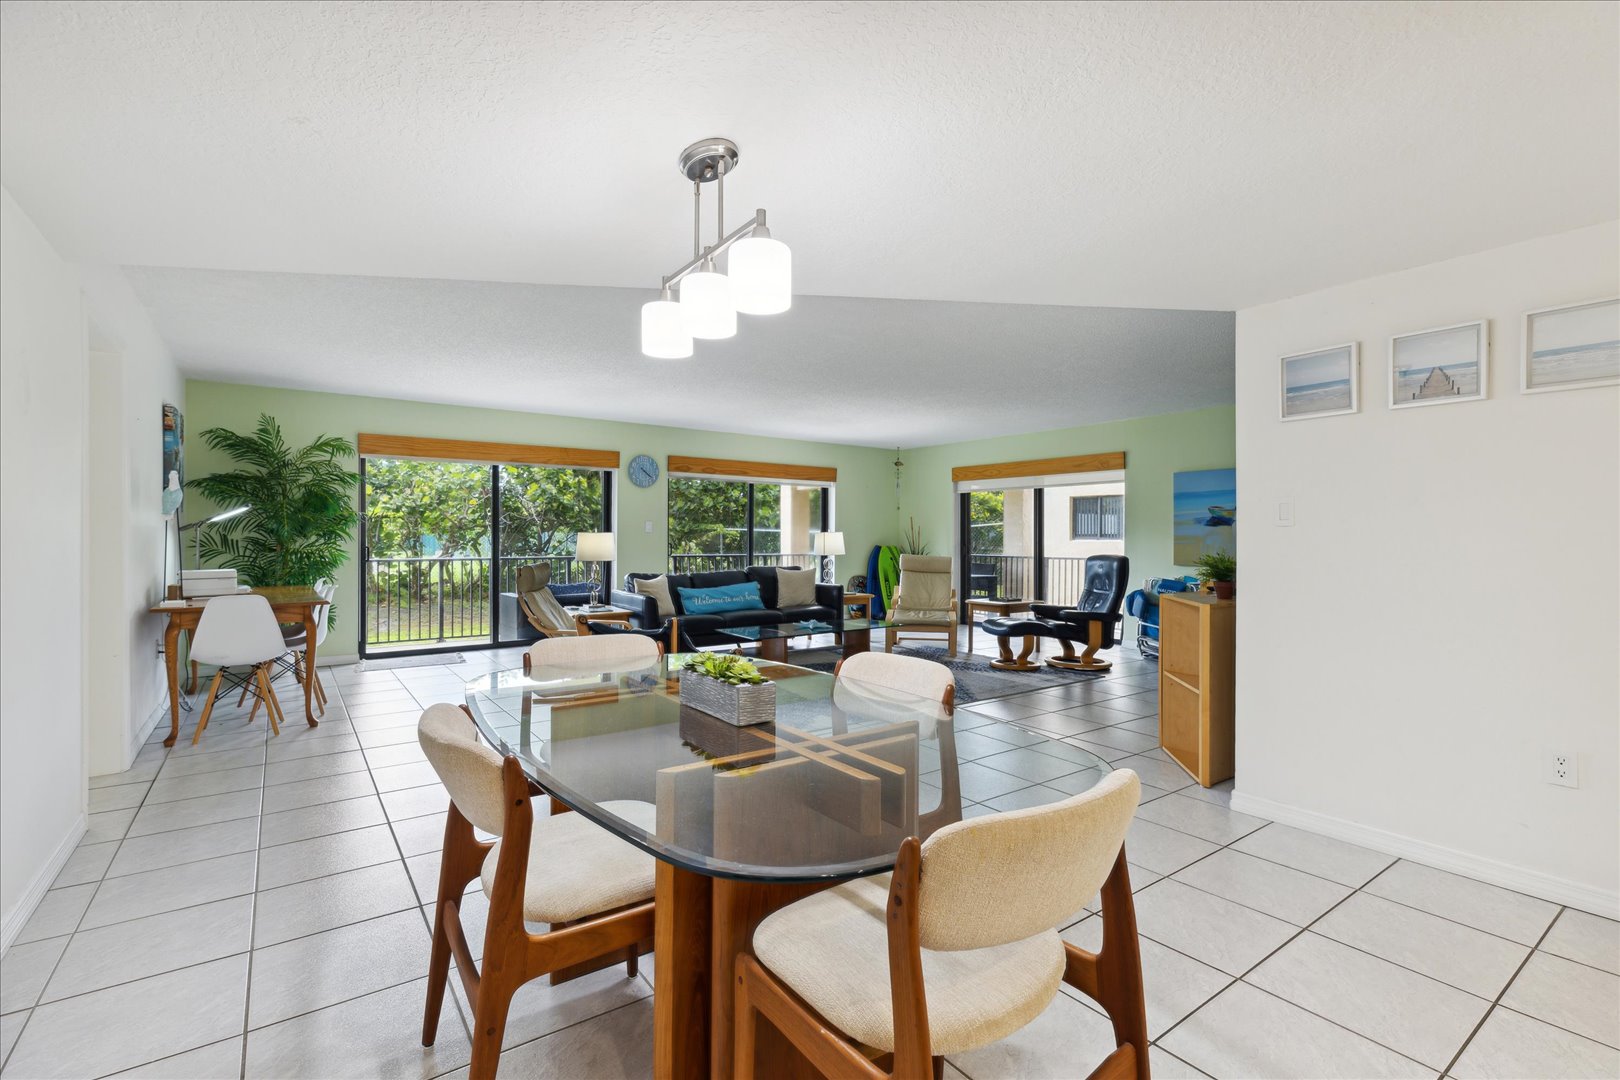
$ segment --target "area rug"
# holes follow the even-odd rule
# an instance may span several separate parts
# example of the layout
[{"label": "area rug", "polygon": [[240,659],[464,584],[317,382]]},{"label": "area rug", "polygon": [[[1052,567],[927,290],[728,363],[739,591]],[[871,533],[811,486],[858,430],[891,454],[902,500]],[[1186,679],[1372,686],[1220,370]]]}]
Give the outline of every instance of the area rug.
[{"label": "area rug", "polygon": [[[1040,670],[1024,672],[1007,672],[992,668],[988,657],[963,652],[952,658],[945,649],[899,644],[895,653],[919,657],[942,664],[953,672],[956,685],[955,701],[959,705],[987,701],[1035,690],[1096,680],[1102,677],[1101,673],[1070,671],[1043,666]],[[841,654],[836,649],[820,648],[789,653],[789,663],[820,671],[832,672]]]},{"label": "area rug", "polygon": [[454,652],[393,657],[368,657],[357,662],[354,668],[358,671],[371,671],[460,664],[464,662],[463,654]]}]

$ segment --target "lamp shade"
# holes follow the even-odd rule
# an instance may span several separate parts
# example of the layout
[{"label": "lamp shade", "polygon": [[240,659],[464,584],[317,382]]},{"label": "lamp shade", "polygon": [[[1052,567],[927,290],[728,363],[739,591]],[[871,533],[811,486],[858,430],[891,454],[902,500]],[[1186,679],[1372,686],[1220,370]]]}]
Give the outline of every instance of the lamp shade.
[{"label": "lamp shade", "polygon": [[787,245],[768,236],[753,235],[737,241],[728,253],[728,270],[731,281],[732,296],[736,311],[747,314],[766,315],[787,311],[791,305],[791,254]]},{"label": "lamp shade", "polygon": [[693,356],[693,340],[685,325],[680,304],[673,300],[662,299],[643,304],[641,316],[641,350],[648,357],[663,359],[684,359]]},{"label": "lamp shade", "polygon": [[580,532],[576,538],[576,559],[582,562],[604,562],[613,561],[616,557],[615,534],[607,532]]},{"label": "lamp shade", "polygon": [[731,284],[726,275],[710,270],[699,270],[688,275],[680,281],[680,308],[686,329],[691,337],[711,340],[729,338],[735,336],[737,323]]},{"label": "lamp shade", "polygon": [[843,533],[838,531],[816,533],[814,540],[814,554],[821,556],[835,556],[845,554],[845,546]]}]

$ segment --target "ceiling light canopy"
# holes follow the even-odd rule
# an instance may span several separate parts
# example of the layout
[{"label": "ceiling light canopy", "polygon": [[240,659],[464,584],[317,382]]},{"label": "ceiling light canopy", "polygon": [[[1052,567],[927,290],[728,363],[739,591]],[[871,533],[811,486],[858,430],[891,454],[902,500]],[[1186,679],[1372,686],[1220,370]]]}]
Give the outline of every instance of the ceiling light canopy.
[{"label": "ceiling light canopy", "polygon": [[[683,359],[693,355],[693,339],[718,340],[735,336],[738,313],[761,315],[781,313],[791,307],[791,254],[787,246],[770,235],[764,209],[757,209],[753,219],[727,235],[724,231],[724,177],[738,164],[738,147],[728,139],[714,138],[692,144],[683,151],[678,162],[683,175],[693,181],[694,234],[693,258],[662,280],[660,298],[642,306],[642,351],[646,356],[662,359]],[[714,182],[717,188],[716,243],[704,247],[701,242],[702,185]],[[716,258],[727,254],[726,274],[719,270]],[[680,290],[678,303],[672,298],[674,289]]]}]

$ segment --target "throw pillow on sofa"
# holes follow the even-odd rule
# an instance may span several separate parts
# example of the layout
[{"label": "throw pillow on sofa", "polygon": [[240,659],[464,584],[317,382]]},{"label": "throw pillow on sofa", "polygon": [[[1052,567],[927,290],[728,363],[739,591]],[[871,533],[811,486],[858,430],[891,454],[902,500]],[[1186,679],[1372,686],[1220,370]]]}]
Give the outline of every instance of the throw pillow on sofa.
[{"label": "throw pillow on sofa", "polygon": [[679,588],[682,610],[688,615],[720,614],[735,611],[764,609],[759,585],[753,581],[740,584],[698,588]]},{"label": "throw pillow on sofa", "polygon": [[783,568],[777,570],[776,576],[778,585],[778,608],[783,609],[814,606],[816,602],[816,570],[812,568],[797,570]]},{"label": "throw pillow on sofa", "polygon": [[654,598],[660,618],[667,620],[676,614],[667,576],[660,576],[649,579],[634,579],[633,583],[636,593]]}]

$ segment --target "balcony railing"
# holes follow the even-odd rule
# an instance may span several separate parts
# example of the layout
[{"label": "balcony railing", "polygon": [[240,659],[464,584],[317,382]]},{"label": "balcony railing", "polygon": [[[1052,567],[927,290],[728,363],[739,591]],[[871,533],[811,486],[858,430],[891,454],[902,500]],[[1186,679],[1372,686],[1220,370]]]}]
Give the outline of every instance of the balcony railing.
[{"label": "balcony railing", "polygon": [[1049,557],[1044,559],[1044,585],[1037,596],[1035,577],[1035,560],[1032,556],[975,554],[969,557],[970,573],[969,598],[1034,598],[1057,604],[1072,604],[1078,601],[1084,578],[1084,559],[1075,557]]},{"label": "balcony railing", "polygon": [[[368,645],[431,645],[449,642],[486,641],[490,640],[490,558],[467,556],[463,557],[407,557],[373,558],[366,561],[366,641]],[[586,579],[585,567],[571,556],[502,556],[498,571],[501,592],[515,592],[518,567],[544,562],[552,566],[552,581],[560,584]]]},{"label": "balcony railing", "polygon": [[689,574],[731,570],[742,570],[751,565],[760,566],[797,566],[801,568],[813,568],[816,564],[817,555],[806,553],[756,553],[751,560],[745,553],[729,554],[670,554],[669,559],[669,572],[677,574]]}]

